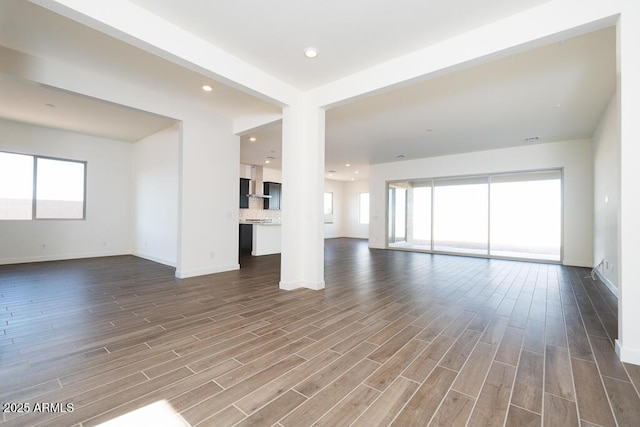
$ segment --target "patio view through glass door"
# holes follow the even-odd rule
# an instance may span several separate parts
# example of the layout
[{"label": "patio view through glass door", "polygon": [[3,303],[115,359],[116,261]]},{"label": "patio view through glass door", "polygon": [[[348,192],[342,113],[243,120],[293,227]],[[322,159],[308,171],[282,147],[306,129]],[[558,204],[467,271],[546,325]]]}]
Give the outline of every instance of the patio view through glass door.
[{"label": "patio view through glass door", "polygon": [[388,183],[388,247],[393,248],[483,256],[553,261],[561,262],[562,220],[562,181],[561,170],[540,171],[465,177],[423,179]]},{"label": "patio view through glass door", "polygon": [[491,254],[496,256],[557,261],[561,261],[562,197],[561,172],[556,170],[539,172],[498,175],[491,178],[491,215],[490,230]]},{"label": "patio view through glass door", "polygon": [[434,239],[433,250],[437,251],[483,255],[488,255],[488,177],[474,177],[473,178],[435,179],[434,198],[434,210],[433,227]]},{"label": "patio view through glass door", "polygon": [[407,214],[406,216],[407,201],[406,197],[407,193],[406,183],[397,183],[389,186],[388,205],[389,212],[388,235],[388,245],[406,245],[407,241],[406,236],[406,224]]},{"label": "patio view through glass door", "polygon": [[389,247],[409,248],[424,250],[431,250],[431,214],[432,180],[425,181],[415,181],[389,184],[389,226],[388,243]]}]

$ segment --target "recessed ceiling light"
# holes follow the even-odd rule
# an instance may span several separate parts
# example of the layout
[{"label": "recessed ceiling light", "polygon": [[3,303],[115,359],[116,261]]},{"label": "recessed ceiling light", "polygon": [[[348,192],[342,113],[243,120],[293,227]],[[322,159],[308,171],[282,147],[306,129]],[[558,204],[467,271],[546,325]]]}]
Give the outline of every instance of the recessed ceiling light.
[{"label": "recessed ceiling light", "polygon": [[257,138],[253,136],[251,136],[250,138],[249,136],[249,141],[252,142],[256,142],[257,140]]},{"label": "recessed ceiling light", "polygon": [[270,160],[266,159],[268,160],[265,160],[265,163],[268,164],[270,163]]},{"label": "recessed ceiling light", "polygon": [[352,165],[348,163],[344,165],[347,167],[350,167]]},{"label": "recessed ceiling light", "polygon": [[307,47],[304,51],[305,56],[308,58],[313,58],[317,57],[318,53],[318,51],[316,48],[312,47]]},{"label": "recessed ceiling light", "polygon": [[353,173],[358,174],[359,174],[359,171],[356,171]]},{"label": "recessed ceiling light", "polygon": [[209,92],[213,90],[212,86],[208,85],[203,85],[202,88],[204,91]]},{"label": "recessed ceiling light", "polygon": [[355,178],[351,178],[351,181],[355,181]]}]

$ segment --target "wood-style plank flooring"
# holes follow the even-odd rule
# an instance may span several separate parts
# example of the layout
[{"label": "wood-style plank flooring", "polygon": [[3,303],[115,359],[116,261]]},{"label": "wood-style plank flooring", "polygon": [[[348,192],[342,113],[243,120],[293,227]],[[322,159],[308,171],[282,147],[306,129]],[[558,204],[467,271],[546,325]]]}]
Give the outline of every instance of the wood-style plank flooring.
[{"label": "wood-style plank flooring", "polygon": [[[335,239],[326,241],[325,290],[279,291],[279,256],[242,258],[242,270],[181,280],[174,278],[174,269],[131,256],[0,266],[0,402],[8,411],[0,416],[0,426],[93,426],[123,415],[122,425],[137,425],[129,419],[141,408],[147,426],[150,414],[161,413],[164,420],[196,426],[255,425],[296,426],[529,426],[640,426],[640,367],[619,363],[612,345],[617,333],[617,300],[599,281],[590,279],[588,269],[554,265],[368,249],[365,240]],[[14,412],[29,405],[28,413]]]}]

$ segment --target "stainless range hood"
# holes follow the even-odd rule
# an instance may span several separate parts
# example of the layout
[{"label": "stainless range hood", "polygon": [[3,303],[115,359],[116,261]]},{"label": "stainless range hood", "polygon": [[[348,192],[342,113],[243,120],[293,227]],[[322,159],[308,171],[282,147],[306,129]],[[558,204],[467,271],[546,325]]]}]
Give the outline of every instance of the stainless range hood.
[{"label": "stainless range hood", "polygon": [[248,197],[253,198],[258,198],[269,199],[273,196],[263,194],[263,167],[261,166],[251,165],[251,178]]}]

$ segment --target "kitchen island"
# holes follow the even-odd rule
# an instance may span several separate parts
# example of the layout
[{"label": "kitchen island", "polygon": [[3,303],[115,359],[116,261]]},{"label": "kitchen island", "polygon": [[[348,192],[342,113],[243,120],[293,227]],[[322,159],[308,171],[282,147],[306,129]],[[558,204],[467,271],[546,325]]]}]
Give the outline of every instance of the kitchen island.
[{"label": "kitchen island", "polygon": [[277,254],[281,252],[281,231],[280,222],[275,222],[260,220],[241,220],[240,223],[241,234],[240,239],[242,242],[242,228],[249,226],[251,227],[251,255],[258,256],[273,254]]}]

